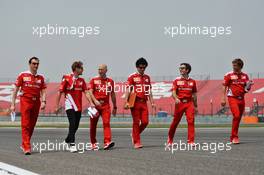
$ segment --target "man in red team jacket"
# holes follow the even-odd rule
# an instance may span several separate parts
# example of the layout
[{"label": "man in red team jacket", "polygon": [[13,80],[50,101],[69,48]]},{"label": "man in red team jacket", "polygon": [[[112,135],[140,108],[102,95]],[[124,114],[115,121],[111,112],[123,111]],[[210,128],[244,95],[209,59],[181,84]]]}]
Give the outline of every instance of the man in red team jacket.
[{"label": "man in red team jacket", "polygon": [[65,98],[65,109],[69,122],[69,129],[68,134],[65,140],[65,143],[69,144],[69,151],[72,152],[78,152],[77,148],[75,144],[75,135],[78,129],[82,111],[82,94],[84,93],[86,98],[92,106],[94,106],[88,91],[85,80],[84,79],[80,77],[82,75],[83,71],[83,63],[80,61],[75,61],[72,65],[72,73],[67,75],[64,75],[61,82],[58,94],[56,100],[56,104],[55,109],[56,113],[58,112],[59,108],[59,104],[62,94],[64,94]]},{"label": "man in red team jacket", "polygon": [[148,65],[148,63],[144,58],[140,58],[136,61],[136,65],[137,71],[129,76],[127,82],[127,90],[125,94],[125,103],[124,107],[125,109],[129,109],[129,97],[131,92],[132,92],[136,93],[136,97],[134,105],[131,109],[131,113],[133,118],[133,125],[131,137],[132,139],[132,143],[134,144],[134,148],[137,149],[144,147],[141,143],[140,135],[144,130],[147,126],[149,122],[149,116],[147,102],[149,100],[151,104],[152,107],[156,107],[155,106],[152,95],[151,88],[151,82],[150,78],[146,73],[145,75],[145,70]]},{"label": "man in red team jacket", "polygon": [[231,111],[233,115],[232,128],[230,139],[230,141],[234,144],[238,144],[240,143],[238,135],[238,131],[240,122],[245,108],[245,102],[244,97],[245,93],[249,91],[253,82],[249,80],[249,79],[248,75],[242,72],[243,65],[244,65],[243,61],[239,58],[232,60],[233,70],[233,71],[228,73],[224,76],[223,87],[223,95],[221,103],[222,107],[226,105],[226,95],[227,95],[230,108]]},{"label": "man in red team jacket", "polygon": [[36,56],[29,59],[29,71],[21,72],[17,78],[15,85],[14,91],[12,97],[11,107],[10,108],[11,112],[15,112],[15,103],[18,92],[20,88],[21,93],[20,100],[21,124],[22,134],[22,141],[21,148],[26,156],[31,154],[31,144],[30,142],[38,116],[40,108],[44,111],[46,104],[46,90],[45,92],[46,87],[45,80],[43,75],[37,74],[38,66],[39,68],[39,60]]},{"label": "man in red team jacket", "polygon": [[[112,137],[110,125],[111,109],[109,101],[109,97],[111,96],[113,106],[112,115],[116,115],[117,108],[116,101],[116,95],[114,91],[114,81],[106,75],[107,71],[107,65],[103,64],[101,64],[100,66],[99,64],[98,72],[99,76],[97,76],[91,79],[89,85],[89,89],[91,97],[93,101],[100,116],[102,117],[104,134],[104,150],[107,150],[113,147],[116,143],[112,142]],[[95,118],[90,118],[90,137],[92,146],[92,150],[97,148],[96,131],[97,125],[99,118],[100,117],[93,117]]]},{"label": "man in red team jacket", "polygon": [[192,145],[193,146],[194,145],[195,129],[194,122],[195,120],[194,115],[195,117],[195,112],[197,112],[197,89],[195,80],[194,80],[189,77],[189,73],[191,72],[191,65],[187,63],[181,63],[179,68],[181,76],[175,79],[173,83],[172,91],[172,95],[175,101],[175,106],[174,117],[170,126],[168,134],[168,138],[167,143],[169,146],[173,144],[173,140],[175,133],[177,127],[184,113],[186,114],[186,116],[188,127],[188,141],[187,139],[188,144]]}]

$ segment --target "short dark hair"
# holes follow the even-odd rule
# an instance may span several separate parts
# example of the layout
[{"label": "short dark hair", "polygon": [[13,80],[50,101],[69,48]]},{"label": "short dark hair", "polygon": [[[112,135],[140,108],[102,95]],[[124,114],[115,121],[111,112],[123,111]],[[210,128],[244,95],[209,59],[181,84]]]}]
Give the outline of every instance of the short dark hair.
[{"label": "short dark hair", "polygon": [[233,64],[238,64],[242,69],[244,65],[244,64],[243,60],[239,58],[237,58],[233,60],[232,63]]},{"label": "short dark hair", "polygon": [[29,62],[30,65],[32,61],[33,60],[39,61],[39,58],[35,57],[31,57],[33,58],[30,58],[28,62]]},{"label": "short dark hair", "polygon": [[76,68],[81,68],[83,65],[84,64],[80,61],[77,61],[73,62],[73,63],[71,67],[73,72],[74,70],[75,72]]},{"label": "short dark hair", "polygon": [[139,65],[145,65],[147,68],[148,64],[148,63],[145,58],[142,57],[140,58],[136,61],[136,67],[139,67]]},{"label": "short dark hair", "polygon": [[185,66],[188,71],[188,75],[190,73],[192,69],[190,64],[188,63],[181,63],[180,66],[183,65]]}]

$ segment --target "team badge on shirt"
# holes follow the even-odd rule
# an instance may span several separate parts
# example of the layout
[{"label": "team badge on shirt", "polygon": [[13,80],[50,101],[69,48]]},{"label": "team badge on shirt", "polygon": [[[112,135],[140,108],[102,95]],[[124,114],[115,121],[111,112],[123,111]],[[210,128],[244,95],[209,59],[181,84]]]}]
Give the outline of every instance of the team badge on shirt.
[{"label": "team badge on shirt", "polygon": [[38,84],[42,83],[41,82],[41,79],[37,79],[36,82]]},{"label": "team badge on shirt", "polygon": [[177,85],[184,85],[184,81],[177,81]]},{"label": "team badge on shirt", "polygon": [[238,79],[237,75],[232,75],[230,76],[231,80],[237,80]]},{"label": "team badge on shirt", "polygon": [[247,77],[246,76],[242,76],[242,79],[247,79]]},{"label": "team badge on shirt", "polygon": [[101,84],[101,80],[94,80],[94,84],[99,84],[100,85]]},{"label": "team badge on shirt", "polygon": [[133,78],[134,82],[140,82],[141,81],[140,77],[135,77]]},{"label": "team badge on shirt", "polygon": [[23,81],[27,82],[31,81],[31,77],[23,77]]}]

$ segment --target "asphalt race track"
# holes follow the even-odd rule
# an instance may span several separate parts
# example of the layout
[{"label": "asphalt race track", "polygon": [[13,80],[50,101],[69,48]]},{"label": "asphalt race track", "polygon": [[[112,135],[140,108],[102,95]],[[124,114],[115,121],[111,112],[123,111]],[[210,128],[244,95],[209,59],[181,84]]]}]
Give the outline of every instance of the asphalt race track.
[{"label": "asphalt race track", "polygon": [[[47,150],[40,152],[36,147],[30,156],[23,155],[19,148],[20,140],[20,128],[0,128],[0,162],[14,166],[39,174],[94,174],[98,175],[123,174],[131,175],[142,174],[201,174],[205,175],[218,174],[264,174],[264,136],[263,138],[264,128],[259,128],[241,128],[240,133],[241,144],[237,145],[228,145],[232,147],[227,147],[227,143],[229,135],[229,128],[200,128],[196,130],[196,142],[203,146],[203,150],[179,150],[180,141],[185,143],[187,134],[187,129],[179,129],[176,134],[175,139],[174,150],[166,148],[164,144],[166,140],[167,129],[148,129],[143,132],[142,139],[143,149],[137,150],[132,148],[130,133],[131,129],[112,129],[113,139],[116,144],[114,149],[106,151],[100,149],[99,151],[86,151],[82,153],[72,153],[61,150]],[[44,128],[40,129],[36,129],[32,141],[36,144],[51,142],[56,143],[62,142],[67,132],[67,129],[55,129]],[[89,142],[89,129],[80,129],[77,133],[77,143]],[[97,139],[102,144],[102,129],[98,129]]]}]

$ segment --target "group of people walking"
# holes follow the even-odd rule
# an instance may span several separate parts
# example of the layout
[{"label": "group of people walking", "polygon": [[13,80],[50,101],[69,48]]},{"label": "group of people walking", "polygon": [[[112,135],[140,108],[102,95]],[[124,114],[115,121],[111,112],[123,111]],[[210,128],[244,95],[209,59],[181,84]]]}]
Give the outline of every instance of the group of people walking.
[{"label": "group of people walking", "polygon": [[[99,117],[101,116],[103,125],[104,141],[103,149],[107,150],[113,148],[115,144],[112,140],[112,136],[110,124],[111,114],[116,115],[117,109],[117,102],[115,90],[115,84],[113,80],[107,76],[107,65],[103,64],[98,66],[98,76],[91,78],[88,84],[81,76],[84,70],[82,61],[74,61],[71,67],[72,71],[68,75],[63,75],[58,92],[54,111],[57,112],[61,109],[59,105],[62,96],[65,96],[65,109],[69,122],[69,127],[68,134],[64,142],[69,145],[69,152],[78,152],[75,142],[75,135],[78,129],[82,111],[82,96],[84,95],[88,102],[91,109],[95,109],[96,114],[90,116],[90,138],[92,149],[97,150],[98,146],[96,136],[96,130]],[[37,73],[40,62],[39,58],[33,57],[28,60],[29,66],[29,70],[19,74],[16,81],[11,103],[10,111],[15,112],[15,104],[18,92],[20,91],[20,107],[21,117],[22,139],[21,148],[26,156],[31,154],[31,145],[30,141],[35,127],[40,109],[45,109],[46,105],[46,90],[47,86],[44,76]],[[133,120],[132,131],[130,136],[135,149],[139,149],[143,147],[140,136],[149,123],[149,115],[147,102],[149,101],[151,107],[155,107],[155,102],[152,95],[151,88],[151,77],[145,73],[148,63],[145,58],[138,58],[135,64],[136,68],[136,72],[129,75],[126,83],[125,100],[124,108],[131,110]],[[188,126],[188,134],[187,143],[191,145],[195,145],[195,114],[198,110],[196,81],[189,76],[192,69],[190,63],[180,63],[179,68],[180,76],[173,81],[172,88],[172,96],[175,102],[174,116],[168,132],[167,141],[168,146],[172,145],[177,126],[180,122],[183,115],[185,112]],[[242,72],[244,63],[239,57],[232,61],[233,70],[224,76],[221,104],[225,107],[228,98],[230,108],[233,115],[232,128],[230,140],[234,145],[239,143],[238,131],[239,124],[245,108],[245,103],[244,96],[250,89],[253,82],[249,80],[248,75]],[[133,103],[131,106],[131,98],[134,98]],[[110,97],[112,102],[110,106]]]}]

